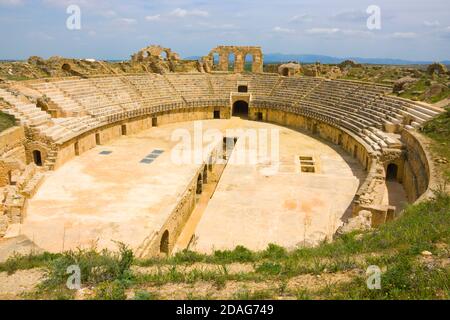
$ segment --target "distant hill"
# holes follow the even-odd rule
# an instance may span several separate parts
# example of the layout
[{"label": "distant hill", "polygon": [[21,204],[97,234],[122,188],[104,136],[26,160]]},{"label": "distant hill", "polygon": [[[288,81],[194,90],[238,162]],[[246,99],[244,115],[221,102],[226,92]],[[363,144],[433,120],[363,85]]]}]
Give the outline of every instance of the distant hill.
[{"label": "distant hill", "polygon": [[[409,65],[426,64],[430,64],[435,61],[418,61],[398,59],[382,58],[372,58],[350,57],[334,57],[330,56],[318,55],[286,54],[282,54],[276,53],[274,54],[267,54],[264,56],[264,60],[266,63],[270,63],[292,61],[298,61],[304,63],[311,63],[318,62],[326,64],[336,64],[346,60],[352,60],[358,63],[367,64],[373,64],[396,65]],[[450,64],[450,61],[441,61],[445,64]]]},{"label": "distant hill", "polygon": [[[264,63],[276,63],[292,61],[298,61],[302,63],[312,63],[319,62],[325,64],[337,64],[342,62],[346,60],[352,60],[358,63],[367,64],[399,65],[426,65],[432,63],[436,61],[413,61],[400,59],[378,58],[345,57],[335,57],[322,55],[306,54],[288,54],[274,53],[264,54]],[[192,60],[197,60],[201,57],[197,56],[192,56],[185,59]],[[446,60],[441,62],[446,65],[450,65],[450,60]]]}]

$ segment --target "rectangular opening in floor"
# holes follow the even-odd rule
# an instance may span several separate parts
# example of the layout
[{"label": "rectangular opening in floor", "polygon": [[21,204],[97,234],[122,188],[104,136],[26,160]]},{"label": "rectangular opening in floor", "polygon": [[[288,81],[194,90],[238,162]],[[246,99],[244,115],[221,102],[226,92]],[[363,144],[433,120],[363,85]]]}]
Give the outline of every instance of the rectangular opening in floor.
[{"label": "rectangular opening in floor", "polygon": [[299,156],[299,159],[301,168],[301,172],[306,173],[315,173],[316,171],[316,164],[314,158],[311,156]]}]

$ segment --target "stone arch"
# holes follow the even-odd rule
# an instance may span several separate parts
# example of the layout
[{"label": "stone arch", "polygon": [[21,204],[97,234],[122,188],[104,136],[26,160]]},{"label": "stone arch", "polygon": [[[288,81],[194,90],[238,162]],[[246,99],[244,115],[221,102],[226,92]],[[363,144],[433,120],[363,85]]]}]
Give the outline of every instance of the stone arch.
[{"label": "stone arch", "polygon": [[160,55],[161,57],[161,59],[166,60],[166,61],[170,59],[170,51],[166,49],[167,50],[162,50]]},{"label": "stone arch", "polygon": [[245,71],[245,64],[247,55],[251,55],[253,59],[252,60],[252,72],[262,72],[262,52],[260,47],[229,46],[219,46],[212,50],[208,56],[210,66],[213,66],[213,54],[218,53],[219,55],[219,63],[218,70],[223,71],[228,71],[230,66],[229,59],[229,55],[234,54],[235,55],[234,72],[239,73]]},{"label": "stone arch", "polygon": [[42,164],[42,166],[45,162],[48,156],[48,151],[47,147],[42,144],[38,142],[30,142],[28,141],[25,146],[26,148],[26,160],[27,164],[31,163],[35,163],[34,151],[39,151]]},{"label": "stone arch", "polygon": [[386,172],[386,180],[397,180],[398,174],[398,165],[394,163],[390,163],[387,165]]},{"label": "stone arch", "polygon": [[202,183],[204,184],[207,184],[208,182],[208,169],[206,164],[204,167],[202,177],[203,175],[203,179]]},{"label": "stone arch", "polygon": [[160,253],[163,254],[167,255],[169,254],[170,246],[169,235],[169,231],[167,230],[165,230],[161,238],[160,243]]},{"label": "stone arch", "polygon": [[64,63],[61,68],[62,70],[67,71],[71,71],[71,67],[68,63]]},{"label": "stone arch", "polygon": [[33,150],[32,152],[33,158],[33,162],[38,166],[43,166],[43,159],[42,154],[40,150]]},{"label": "stone arch", "polygon": [[197,178],[196,190],[196,194],[198,195],[202,194],[203,190],[203,179],[202,174],[199,174]]},{"label": "stone arch", "polygon": [[232,113],[233,116],[238,116],[242,118],[248,118],[249,110],[249,106],[248,102],[242,100],[238,100],[233,104]]},{"label": "stone arch", "polygon": [[231,51],[230,50],[227,54],[228,71],[234,71],[236,70],[237,62],[237,55],[235,52]]}]

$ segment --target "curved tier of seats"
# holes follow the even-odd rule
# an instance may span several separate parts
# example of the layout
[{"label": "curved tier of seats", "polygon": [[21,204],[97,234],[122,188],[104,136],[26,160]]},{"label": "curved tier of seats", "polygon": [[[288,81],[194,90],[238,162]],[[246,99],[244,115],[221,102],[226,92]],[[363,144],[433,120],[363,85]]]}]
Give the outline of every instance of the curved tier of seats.
[{"label": "curved tier of seats", "polygon": [[238,92],[238,85],[246,84],[251,98],[251,107],[285,108],[295,113],[306,115],[348,130],[365,140],[376,150],[385,145],[383,138],[378,138],[372,131],[381,132],[388,126],[400,124],[418,126],[439,112],[430,106],[387,95],[389,88],[382,86],[354,81],[336,80],[328,80],[310,77],[287,78],[274,74],[243,74],[221,73],[206,74],[198,73],[175,73],[166,75],[148,74],[84,78],[54,79],[40,82],[32,81],[27,86],[40,93],[62,110],[65,118],[53,118],[16,92],[11,92],[6,88],[0,88],[0,96],[10,107],[5,111],[14,115],[24,124],[38,129],[39,133],[58,143],[66,141],[82,133],[125,118],[169,110],[206,106],[230,106],[232,92]]}]

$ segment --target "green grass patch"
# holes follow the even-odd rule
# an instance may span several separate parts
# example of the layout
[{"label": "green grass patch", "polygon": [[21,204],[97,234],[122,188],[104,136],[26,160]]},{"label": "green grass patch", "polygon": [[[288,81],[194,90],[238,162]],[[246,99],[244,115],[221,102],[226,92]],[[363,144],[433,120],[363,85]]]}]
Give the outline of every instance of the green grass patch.
[{"label": "green grass patch", "polygon": [[0,111],[0,132],[12,127],[15,126],[16,122],[14,117]]},{"label": "green grass patch", "polygon": [[450,182],[450,107],[447,107],[446,111],[435,118],[431,120],[425,124],[422,130],[423,133],[434,141],[432,144],[432,151],[436,154],[440,156],[445,158],[449,162],[446,164],[439,164],[442,168],[443,173],[446,179]]}]

